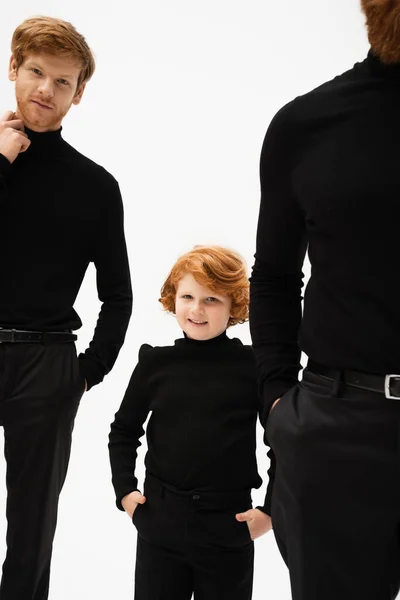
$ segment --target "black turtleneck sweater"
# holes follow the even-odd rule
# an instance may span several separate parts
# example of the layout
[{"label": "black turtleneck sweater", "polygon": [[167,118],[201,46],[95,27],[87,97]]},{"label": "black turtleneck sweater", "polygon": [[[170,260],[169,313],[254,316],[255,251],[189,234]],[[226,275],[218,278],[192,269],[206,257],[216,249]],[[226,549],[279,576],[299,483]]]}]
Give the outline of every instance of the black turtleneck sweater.
[{"label": "black turtleneck sweater", "polygon": [[[239,339],[231,339],[224,334],[207,341],[197,341],[186,337],[175,341],[175,346],[160,347],[142,346],[139,353],[139,361],[133,373],[121,405],[111,426],[109,446],[112,477],[118,507],[122,509],[121,500],[125,495],[137,489],[138,482],[135,476],[135,467],[140,437],[144,434],[143,424],[151,410],[151,415],[147,425],[147,451],[145,462],[147,472],[164,482],[183,490],[234,492],[259,488],[262,482],[257,470],[256,455],[256,426],[259,404],[254,354],[251,346],[244,346]],[[271,490],[269,486],[265,504],[261,509],[269,514]]]},{"label": "black turtleneck sweater", "polygon": [[[399,276],[400,170],[400,65],[386,66],[370,52],[367,59],[349,71],[285,106],[274,118],[267,132],[261,155],[261,204],[258,227],[256,257],[251,280],[250,325],[266,414],[273,402],[298,381],[300,348],[312,359],[328,366],[379,374],[400,373],[400,280]],[[307,245],[312,269],[305,295],[303,317],[301,311],[302,267]]]},{"label": "black turtleneck sweater", "polygon": [[75,330],[83,325],[73,306],[89,263],[93,261],[97,271],[98,294],[102,305],[93,340],[85,353],[80,355],[81,369],[90,387],[100,382],[113,366],[124,339],[131,312],[132,299],[129,270],[123,227],[123,212],[121,196],[116,180],[101,167],[82,155],[62,139],[61,131],[38,133],[25,128],[31,144],[26,152],[20,154],[12,164],[0,153],[0,327],[45,331]]}]

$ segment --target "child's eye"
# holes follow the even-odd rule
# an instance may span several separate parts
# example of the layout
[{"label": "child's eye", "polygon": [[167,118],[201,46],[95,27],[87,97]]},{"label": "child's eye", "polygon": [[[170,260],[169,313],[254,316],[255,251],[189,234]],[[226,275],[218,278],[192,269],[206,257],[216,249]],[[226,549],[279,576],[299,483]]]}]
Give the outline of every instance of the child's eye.
[{"label": "child's eye", "polygon": [[40,70],[36,68],[32,68],[32,71],[34,74],[41,75],[41,74]]},{"label": "child's eye", "polygon": [[64,86],[66,86],[70,83],[64,79],[59,79],[58,82]]},{"label": "child's eye", "polygon": [[208,296],[207,301],[214,302],[218,302],[219,300],[217,298],[213,297],[209,297]]},{"label": "child's eye", "polygon": [[187,294],[186,294],[181,297],[184,299],[191,299],[192,297],[191,295]]}]

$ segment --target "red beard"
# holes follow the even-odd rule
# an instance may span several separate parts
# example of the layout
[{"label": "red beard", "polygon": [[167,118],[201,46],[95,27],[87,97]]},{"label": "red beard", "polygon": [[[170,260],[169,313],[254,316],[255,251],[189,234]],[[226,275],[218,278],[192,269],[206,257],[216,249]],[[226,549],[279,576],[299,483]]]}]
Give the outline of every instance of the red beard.
[{"label": "red beard", "polygon": [[400,63],[400,0],[361,0],[362,8],[366,16],[366,20],[368,32],[368,38],[373,52],[380,58],[382,62],[387,64]]}]

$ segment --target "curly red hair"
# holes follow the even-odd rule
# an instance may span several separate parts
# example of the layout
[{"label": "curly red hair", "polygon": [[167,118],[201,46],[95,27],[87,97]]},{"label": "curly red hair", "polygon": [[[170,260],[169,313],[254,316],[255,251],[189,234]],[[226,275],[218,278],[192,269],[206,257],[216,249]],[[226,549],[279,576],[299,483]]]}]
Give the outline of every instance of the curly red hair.
[{"label": "curly red hair", "polygon": [[175,301],[177,286],[184,275],[191,274],[199,284],[209,288],[216,293],[224,294],[230,297],[232,301],[231,310],[231,316],[228,323],[228,327],[248,320],[249,312],[249,281],[247,275],[245,261],[236,251],[218,246],[202,246],[198,245],[183,255],[176,261],[162,287],[159,301],[167,312],[175,313]]}]

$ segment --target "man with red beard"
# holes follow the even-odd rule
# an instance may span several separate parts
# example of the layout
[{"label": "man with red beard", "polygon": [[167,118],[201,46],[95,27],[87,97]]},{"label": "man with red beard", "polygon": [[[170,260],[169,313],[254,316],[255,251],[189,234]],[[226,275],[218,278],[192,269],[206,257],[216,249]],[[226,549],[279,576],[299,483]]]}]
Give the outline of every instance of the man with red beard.
[{"label": "man with red beard", "polygon": [[[266,437],[276,456],[276,471],[272,505],[272,520],[278,545],[289,568],[294,600],[390,600],[398,595],[400,576],[400,284],[397,280],[399,268],[400,178],[400,0],[365,0],[361,3],[366,16],[371,49],[366,59],[342,75],[288,104],[275,116],[267,132],[261,155],[261,200],[255,260],[251,281],[250,325],[257,359],[266,425]],[[312,269],[301,313],[302,267],[307,247]],[[302,350],[310,357],[301,382],[297,381]]]},{"label": "man with red beard", "polygon": [[[61,122],[73,104],[79,104],[86,84],[94,70],[94,58],[84,38],[69,22],[42,17],[26,20],[13,34],[9,78],[15,82],[17,109],[6,113],[0,123],[0,421],[4,428],[7,469],[7,552],[0,589],[0,600],[46,600],[48,595],[52,543],[56,526],[58,499],[67,471],[74,420],[82,394],[101,381],[111,369],[123,343],[131,312],[132,298],[127,254],[124,236],[122,202],[117,182],[110,174],[72,148],[61,136]],[[82,323],[73,306],[87,268],[91,261],[96,266],[98,294],[102,305],[93,339],[86,351],[77,357],[73,333]]]}]

